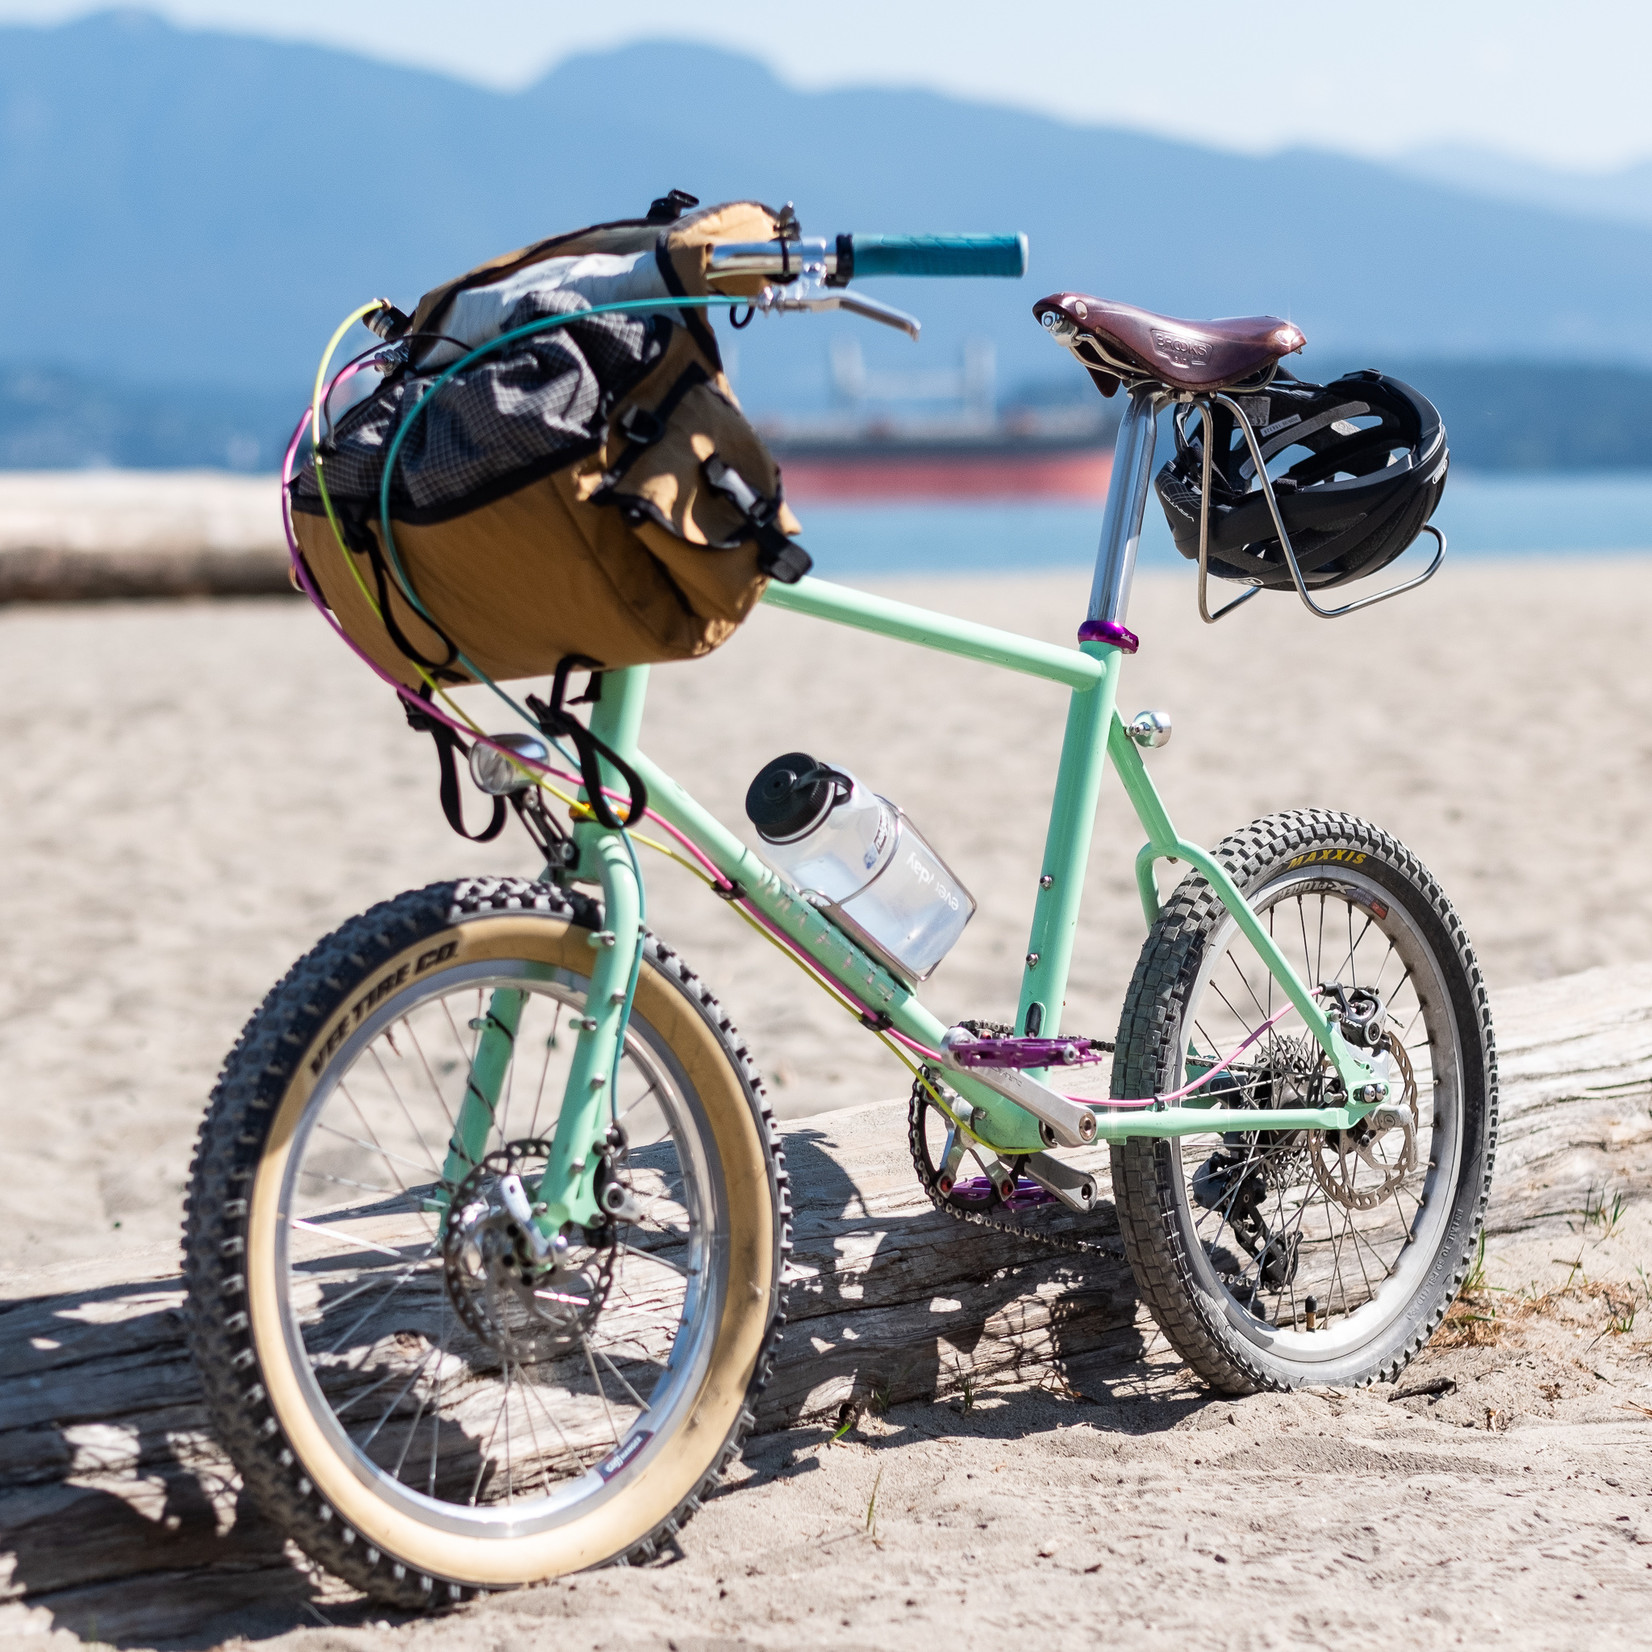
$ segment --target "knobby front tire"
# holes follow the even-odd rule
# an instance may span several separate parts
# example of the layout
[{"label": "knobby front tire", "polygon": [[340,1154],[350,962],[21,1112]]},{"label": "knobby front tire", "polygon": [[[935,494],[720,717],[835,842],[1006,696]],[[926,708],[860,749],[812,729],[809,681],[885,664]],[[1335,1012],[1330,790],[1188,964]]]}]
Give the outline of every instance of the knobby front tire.
[{"label": "knobby front tire", "polygon": [[[1172,1347],[1207,1384],[1226,1393],[1391,1380],[1426,1342],[1460,1288],[1483,1223],[1497,1133],[1497,1075],[1492,1025],[1480,970],[1458,917],[1426,868],[1397,840],[1348,815],[1301,810],[1260,819],[1226,839],[1215,852],[1307,985],[1371,990],[1382,1002],[1381,1036],[1412,1126],[1336,1133],[1268,1132],[1263,1125],[1268,1107],[1326,1104],[1329,1065],[1293,1010],[1206,1087],[1208,1102],[1259,1109],[1257,1132],[1128,1142],[1112,1150],[1112,1179],[1122,1234],[1140,1293]],[[1175,1091],[1233,1052],[1286,1001],[1204,877],[1190,872],[1167,902],[1143,947],[1121,1017],[1112,1088],[1117,1098]]]},{"label": "knobby front tire", "polygon": [[[605,1184],[622,1187],[625,1222],[577,1232],[550,1273],[527,1268],[503,1187],[542,1165],[561,1105],[561,1075],[583,1007],[599,913],[591,903],[544,885],[489,877],[411,891],[347,922],[296,965],[255,1014],[227,1061],[198,1138],[184,1234],[188,1337],[215,1429],[259,1508],[318,1563],[377,1598],[410,1607],[652,1556],[699,1506],[747,1434],[778,1343],[790,1218],[785,1161],[755,1068],[716,1000],[672,951],[649,937],[614,1095]],[[445,1152],[486,1029],[497,1026],[501,1003],[513,1006],[514,1032],[486,1147],[465,1176],[450,1171]]]}]

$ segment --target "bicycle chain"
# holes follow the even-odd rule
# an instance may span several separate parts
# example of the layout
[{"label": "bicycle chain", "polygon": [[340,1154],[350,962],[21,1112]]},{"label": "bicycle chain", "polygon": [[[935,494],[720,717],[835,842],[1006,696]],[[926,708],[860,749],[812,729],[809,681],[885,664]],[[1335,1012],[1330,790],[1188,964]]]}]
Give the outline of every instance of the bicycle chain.
[{"label": "bicycle chain", "polygon": [[[996,1191],[985,1209],[975,1210],[957,1205],[941,1190],[928,1165],[923,1138],[923,1113],[933,1104],[927,1086],[942,1087],[938,1071],[925,1065],[914,1081],[909,1101],[908,1138],[909,1152],[919,1181],[935,1208],[961,1222],[1003,1232],[1049,1249],[1069,1254],[1119,1256],[1123,1253],[1122,1239],[1099,1243],[1066,1234],[1040,1232],[1027,1224],[1025,1212],[1019,1221],[991,1214],[1003,1205]],[[1013,1028],[996,1023],[968,1020],[959,1024],[978,1037],[1013,1037]],[[1010,1155],[1003,1160],[1014,1175],[1025,1155]],[[1039,1208],[1052,1212],[1066,1211],[1067,1207],[1058,1202]],[[1098,1046],[1113,1050],[1112,1042],[1096,1040]]]}]

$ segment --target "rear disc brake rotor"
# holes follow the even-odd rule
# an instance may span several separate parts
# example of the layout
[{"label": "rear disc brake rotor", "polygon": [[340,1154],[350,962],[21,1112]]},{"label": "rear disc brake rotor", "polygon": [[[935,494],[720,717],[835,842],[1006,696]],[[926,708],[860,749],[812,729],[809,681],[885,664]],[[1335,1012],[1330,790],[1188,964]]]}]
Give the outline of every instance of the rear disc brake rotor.
[{"label": "rear disc brake rotor", "polygon": [[[1392,1064],[1393,1080],[1399,1080],[1401,1124],[1378,1130],[1365,1121],[1349,1130],[1305,1133],[1309,1167],[1318,1186],[1330,1199],[1348,1209],[1369,1210],[1384,1201],[1417,1166],[1418,1087],[1411,1062],[1401,1042],[1390,1033],[1384,1046]],[[1392,1100],[1385,1109],[1395,1111]]]}]

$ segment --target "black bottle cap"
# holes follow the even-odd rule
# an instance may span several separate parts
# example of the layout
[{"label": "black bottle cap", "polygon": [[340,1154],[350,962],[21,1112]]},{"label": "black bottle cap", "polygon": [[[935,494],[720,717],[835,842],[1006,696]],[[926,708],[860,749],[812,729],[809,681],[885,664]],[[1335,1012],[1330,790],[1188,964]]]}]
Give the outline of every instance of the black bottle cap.
[{"label": "black bottle cap", "polygon": [[746,814],[765,842],[780,843],[798,838],[821,822],[840,798],[847,795],[847,784],[839,774],[802,752],[791,752],[768,762],[750,784],[745,801]]}]

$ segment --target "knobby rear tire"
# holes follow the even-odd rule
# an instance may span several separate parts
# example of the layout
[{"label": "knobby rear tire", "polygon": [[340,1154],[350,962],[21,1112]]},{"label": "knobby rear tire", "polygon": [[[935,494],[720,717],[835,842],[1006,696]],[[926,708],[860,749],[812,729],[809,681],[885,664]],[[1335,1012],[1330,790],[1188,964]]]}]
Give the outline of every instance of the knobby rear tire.
[{"label": "knobby rear tire", "polygon": [[[1294,811],[1259,819],[1223,841],[1213,853],[1259,912],[1270,902],[1340,900],[1353,930],[1354,913],[1403,940],[1421,975],[1432,974],[1444,992],[1413,990],[1429,1041],[1417,1050],[1421,1085],[1419,1141],[1454,1160],[1447,1176],[1426,1153],[1418,1176],[1429,1184],[1412,1220],[1430,1255],[1413,1260],[1398,1217],[1395,1283],[1384,1314],[1376,1313],[1383,1281],[1362,1305],[1344,1294],[1341,1344],[1310,1339],[1296,1280],[1316,1187],[1285,1187],[1297,1170],[1283,1170],[1267,1184],[1278,1200],[1277,1232],[1295,1222],[1301,1235],[1268,1289],[1261,1278],[1267,1251],[1253,1263],[1223,1224],[1221,1192],[1249,1173],[1217,1138],[1130,1141],[1112,1150],[1112,1178],[1122,1236],[1141,1296],[1172,1347],[1208,1385],[1226,1394],[1392,1380],[1425,1344],[1461,1287],[1482,1228],[1497,1136],[1497,1069],[1487,996],[1477,962],[1457,915],[1426,868],[1398,841],[1352,816],[1318,811]],[[1166,1094],[1190,1081],[1189,1052],[1202,1041],[1191,1026],[1216,1007],[1217,968],[1236,947],[1234,925],[1205,877],[1191,871],[1167,901],[1140,954],[1120,1020],[1113,1083],[1116,1098]],[[1263,1156],[1303,1155],[1308,1136],[1254,1135]],[[1263,1020],[1262,1007],[1243,1000],[1239,976],[1229,976],[1225,1003],[1238,1000],[1235,1028]],[[1298,1020],[1299,1067],[1318,1055]],[[1303,957],[1315,961],[1307,923],[1303,923]],[[1256,987],[1270,1011],[1284,1000]],[[1360,1312],[1372,1325],[1362,1339]]]},{"label": "knobby rear tire", "polygon": [[649,936],[637,996],[637,1022],[660,1048],[659,1069],[686,1075],[704,1142],[700,1151],[727,1195],[727,1213],[709,1266],[720,1275],[724,1306],[696,1347],[710,1347],[696,1393],[674,1413],[676,1435],[634,1454],[652,1465],[635,1473],[619,1451],[602,1463],[618,1490],[595,1510],[534,1534],[492,1543],[475,1526],[456,1533],[375,1492],[371,1471],[332,1444],[305,1411],[303,1357],[292,1356],[271,1273],[272,1232],[287,1222],[272,1177],[302,1124],[304,1110],[352,1045],[338,1037],[353,1007],[380,997],[392,1012],[423,971],[426,985],[482,946],[490,958],[530,957],[565,981],[590,962],[589,934],[601,927],[599,909],[583,898],[522,880],[478,878],[408,892],[348,921],[295,965],[254,1014],[226,1062],[200,1132],[185,1212],[186,1333],[215,1431],[260,1510],[318,1564],[387,1604],[418,1608],[606,1563],[643,1562],[673,1538],[738,1453],[771,1368],[783,1321],[782,1277],[791,1237],[788,1182],[780,1139],[748,1052],[714,997],[674,953]]}]

